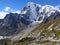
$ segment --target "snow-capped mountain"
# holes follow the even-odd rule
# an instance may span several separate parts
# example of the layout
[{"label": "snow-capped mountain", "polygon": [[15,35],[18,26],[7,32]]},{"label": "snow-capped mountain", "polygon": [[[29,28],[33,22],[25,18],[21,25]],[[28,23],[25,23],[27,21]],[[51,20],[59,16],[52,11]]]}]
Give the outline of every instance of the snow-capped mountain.
[{"label": "snow-capped mountain", "polygon": [[32,2],[28,2],[25,7],[21,10],[20,14],[15,13],[11,13],[6,15],[5,18],[0,21],[0,35],[11,35],[17,33],[15,32],[19,32],[31,26],[33,26],[37,24],[44,23],[49,22],[47,21],[53,20],[57,18],[60,18],[60,12],[57,10],[52,6],[48,5],[42,6],[38,4]]},{"label": "snow-capped mountain", "polygon": [[40,23],[44,21],[46,19],[51,16],[55,16],[53,15],[57,12],[60,12],[54,8],[54,7],[50,5],[46,5],[42,6],[38,4],[32,2],[28,2],[26,6],[22,9],[21,14],[25,14],[24,15],[29,17],[29,21],[31,21],[35,23]]}]

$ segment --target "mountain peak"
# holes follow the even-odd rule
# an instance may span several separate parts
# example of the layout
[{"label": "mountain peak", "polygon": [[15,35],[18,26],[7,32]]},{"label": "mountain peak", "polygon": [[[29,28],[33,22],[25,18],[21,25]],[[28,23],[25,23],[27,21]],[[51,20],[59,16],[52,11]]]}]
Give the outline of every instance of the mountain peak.
[{"label": "mountain peak", "polygon": [[26,6],[32,6],[30,5],[40,6],[40,7],[42,6],[33,2],[28,2]]},{"label": "mountain peak", "polygon": [[26,4],[34,4],[34,2],[29,2]]},{"label": "mountain peak", "polygon": [[[41,5],[32,2],[28,2],[24,8],[22,9],[20,14],[17,14],[17,13],[10,13],[10,14],[8,14],[5,17],[2,22],[2,20],[0,26],[1,26],[0,30],[5,31],[5,30],[9,30],[7,31],[8,33],[5,32],[6,34],[5,35],[7,35],[9,33],[8,31],[10,30],[11,32],[10,33],[17,31],[18,27],[21,28],[21,31],[23,28],[22,27],[24,26],[24,27],[27,27],[27,26],[33,26],[37,24],[49,22],[48,21],[53,20],[53,19],[60,18],[60,12],[56,11],[55,8],[52,6],[51,5],[44,5],[44,6],[41,6]],[[2,32],[1,35],[4,35]],[[17,29],[15,30],[15,28]],[[7,29],[7,28],[9,28]],[[10,29],[10,28],[12,28]],[[11,34],[10,34],[11,35]]]}]

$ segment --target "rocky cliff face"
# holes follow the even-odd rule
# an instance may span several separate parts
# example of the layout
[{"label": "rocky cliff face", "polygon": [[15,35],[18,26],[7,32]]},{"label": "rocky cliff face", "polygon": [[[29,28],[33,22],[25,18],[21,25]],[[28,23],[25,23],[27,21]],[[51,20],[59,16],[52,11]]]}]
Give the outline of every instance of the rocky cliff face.
[{"label": "rocky cliff face", "polygon": [[[22,31],[23,27],[25,28],[29,26],[31,26],[42,23],[45,23],[51,20],[53,20],[57,18],[60,18],[60,12],[53,8],[55,7],[48,5],[42,6],[38,4],[36,4],[32,2],[28,2],[24,8],[22,9],[20,14],[14,13],[7,14],[5,18],[3,19],[2,20],[0,26],[0,35],[11,35],[16,33],[14,32],[19,32],[19,30]],[[19,29],[17,28],[20,27]]]},{"label": "rocky cliff face", "polygon": [[[60,12],[57,10],[52,6],[48,5],[42,6],[38,4],[32,2],[28,2],[24,8],[22,9],[20,14],[14,13],[10,13],[6,15],[4,19],[0,19],[0,36],[2,36],[2,39],[5,39],[7,45],[8,45],[10,44],[8,44],[8,42],[11,43],[12,41],[12,44],[9,45],[12,45],[16,45],[14,44],[19,45],[50,45],[48,44],[52,45],[56,45],[54,44],[58,45],[60,42]],[[6,39],[6,38],[9,38],[7,40],[10,40],[7,42]],[[4,43],[4,40],[3,41]]]}]

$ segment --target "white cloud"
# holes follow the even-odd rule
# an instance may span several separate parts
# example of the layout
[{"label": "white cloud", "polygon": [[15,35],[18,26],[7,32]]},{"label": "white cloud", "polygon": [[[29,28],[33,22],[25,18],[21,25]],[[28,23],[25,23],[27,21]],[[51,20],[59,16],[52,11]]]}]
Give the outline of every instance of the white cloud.
[{"label": "white cloud", "polygon": [[9,10],[12,12],[15,10],[11,9]]},{"label": "white cloud", "polygon": [[0,14],[0,19],[2,19],[6,16],[7,12],[5,12],[1,11]]},{"label": "white cloud", "polygon": [[9,7],[5,7],[4,11],[8,11],[12,8]]},{"label": "white cloud", "polygon": [[17,10],[15,11],[9,7],[5,7],[4,10],[4,12],[8,12],[9,14],[9,12],[13,13],[17,13],[20,14],[20,10]]},{"label": "white cloud", "polygon": [[2,19],[7,15],[5,14],[9,14],[11,12],[12,13],[16,13],[20,14],[20,10],[17,10],[15,11],[9,7],[5,7],[2,12],[1,10],[0,13],[0,19]]},{"label": "white cloud", "polygon": [[4,11],[0,11],[0,19],[2,19],[7,15],[5,14],[9,14],[11,12],[12,13],[16,13],[20,14],[20,10],[15,11],[9,7],[5,7]]},{"label": "white cloud", "polygon": [[16,13],[20,14],[20,10],[16,10],[18,11],[14,11],[11,13]]},{"label": "white cloud", "polygon": [[[6,14],[10,13],[8,12],[0,11],[0,19],[3,19],[6,15]],[[16,13],[20,14],[20,11],[18,10],[11,13]]]},{"label": "white cloud", "polygon": [[59,11],[60,11],[60,5],[56,5],[58,6],[55,6],[55,9]]}]

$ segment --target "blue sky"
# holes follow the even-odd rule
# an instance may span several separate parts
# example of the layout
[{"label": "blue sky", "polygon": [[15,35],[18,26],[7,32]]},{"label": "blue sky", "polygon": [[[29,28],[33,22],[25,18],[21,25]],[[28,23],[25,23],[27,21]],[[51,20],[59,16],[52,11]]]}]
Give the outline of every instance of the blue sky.
[{"label": "blue sky", "polygon": [[60,5],[60,0],[0,0],[0,11],[5,11],[3,10],[5,7],[9,7],[14,10],[19,10],[20,9],[21,10],[28,2],[32,2],[37,3],[41,5],[47,5],[45,4],[50,5],[54,5],[52,6]]},{"label": "blue sky", "polygon": [[0,19],[4,18],[5,17],[7,13],[14,12],[15,12],[19,13],[22,8],[29,2],[33,2],[41,5],[49,5],[56,6],[58,10],[59,8],[60,10],[60,0],[0,0]]}]

